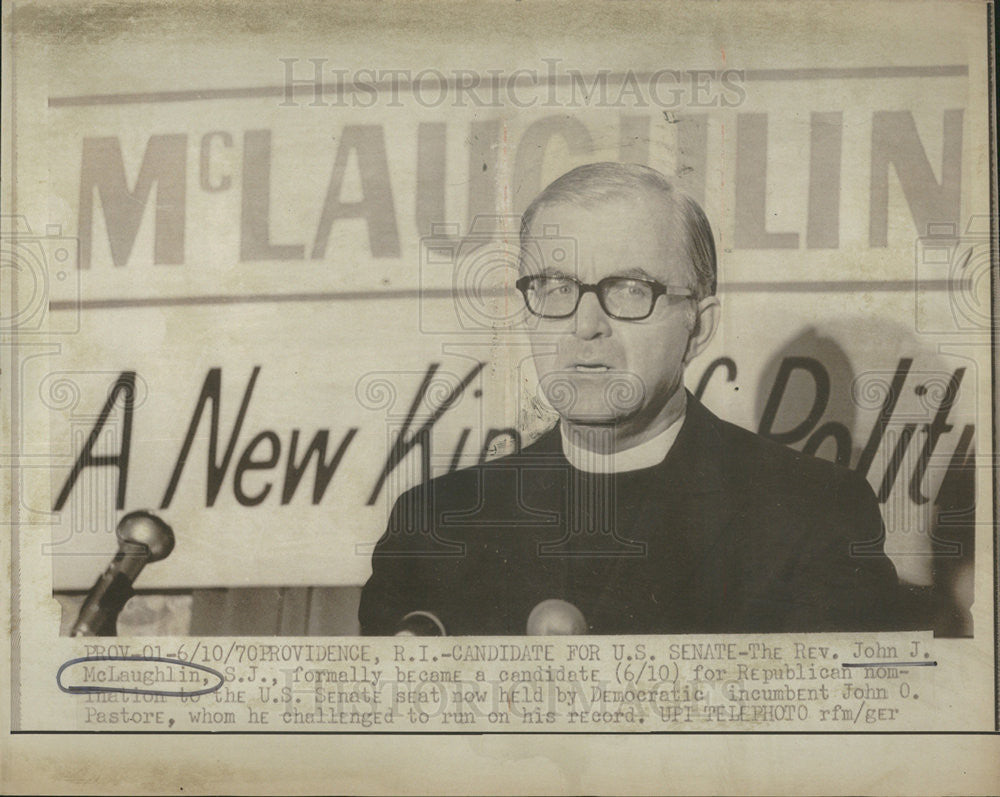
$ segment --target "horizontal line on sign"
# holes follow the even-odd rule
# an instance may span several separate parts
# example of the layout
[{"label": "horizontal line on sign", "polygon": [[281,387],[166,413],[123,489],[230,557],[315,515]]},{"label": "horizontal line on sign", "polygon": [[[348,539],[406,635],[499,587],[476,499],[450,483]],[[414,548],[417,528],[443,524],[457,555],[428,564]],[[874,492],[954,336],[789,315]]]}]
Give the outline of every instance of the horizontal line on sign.
[{"label": "horizontal line on sign", "polygon": [[[122,309],[152,307],[317,302],[417,299],[421,298],[446,299],[455,295],[451,289],[388,289],[382,290],[313,292],[237,295],[171,296],[50,301],[49,306],[50,311],[105,309]],[[830,281],[764,282],[759,281],[731,282],[719,286],[719,292],[776,293],[839,292],[855,293],[912,291],[916,284],[911,280],[883,280],[879,281]],[[956,283],[950,280],[929,280],[918,283],[921,290],[934,291],[966,289],[965,283]],[[485,298],[504,295],[502,291],[480,293]]]},{"label": "horizontal line on sign", "polygon": [[745,70],[744,74],[745,80],[764,81],[851,79],[867,79],[963,77],[968,75],[968,65],[938,65],[934,66],[847,67]]},{"label": "horizontal line on sign", "polygon": [[[194,101],[285,97],[288,90],[285,85],[242,87],[48,97],[48,107],[63,107],[186,102]],[[921,66],[846,67],[740,70],[745,81],[772,81],[966,77],[968,65]],[[458,86],[458,80],[387,80],[366,82],[344,81],[343,88],[355,91],[413,91],[416,86],[454,91]],[[474,88],[483,90],[512,85],[527,88],[569,84],[575,77],[567,74],[556,76],[520,76],[516,78],[492,78]],[[315,95],[316,88],[305,78],[297,78],[290,92],[294,95]],[[708,72],[720,73],[727,70],[677,70],[688,76],[703,75]],[[332,80],[320,86],[333,97],[337,92],[338,84]],[[651,80],[656,73],[633,73],[633,77],[640,82]],[[607,74],[609,82],[624,81],[626,73]],[[585,82],[597,76],[587,75],[581,79]]]},{"label": "horizontal line on sign", "polygon": [[[11,735],[148,736],[195,736],[200,735],[223,736],[346,736],[359,734],[356,730],[329,730],[325,731],[297,730],[302,726],[294,726],[296,730],[206,730],[68,730],[64,728],[57,730],[10,730]],[[688,730],[674,731],[648,730],[644,731],[569,730],[559,729],[559,735],[603,736],[747,736],[858,736],[859,731],[821,731],[797,729],[793,731],[751,731]],[[444,731],[440,730],[422,731],[411,730],[397,731],[365,730],[364,734],[372,736],[428,737],[445,736],[541,736],[553,731]],[[890,731],[872,729],[863,731],[865,736],[986,736],[995,737],[997,732],[993,730],[977,731],[920,730]]]}]

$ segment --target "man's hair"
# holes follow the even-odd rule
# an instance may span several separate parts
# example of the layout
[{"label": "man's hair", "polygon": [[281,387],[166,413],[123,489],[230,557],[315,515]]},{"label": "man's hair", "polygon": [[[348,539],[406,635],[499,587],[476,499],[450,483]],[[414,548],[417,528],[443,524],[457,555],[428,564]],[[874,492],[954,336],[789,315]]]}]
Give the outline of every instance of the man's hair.
[{"label": "man's hair", "polygon": [[[712,231],[707,217],[699,204],[662,174],[654,169],[642,165],[629,163],[602,162],[580,166],[566,173],[547,186],[531,203],[522,216],[520,234],[522,248],[526,244],[535,215],[542,207],[558,203],[567,203],[588,207],[605,201],[623,198],[639,198],[651,192],[664,200],[666,205],[679,211],[681,226],[687,233],[686,249],[693,265],[693,288],[698,300],[715,294],[717,287],[717,257]],[[666,224],[677,219],[665,219]]]}]

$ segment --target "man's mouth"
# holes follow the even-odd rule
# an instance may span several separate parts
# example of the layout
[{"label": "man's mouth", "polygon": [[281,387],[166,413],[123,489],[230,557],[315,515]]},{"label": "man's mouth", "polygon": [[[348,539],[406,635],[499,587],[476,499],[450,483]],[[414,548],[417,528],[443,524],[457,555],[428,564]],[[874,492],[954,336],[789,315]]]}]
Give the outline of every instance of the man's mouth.
[{"label": "man's mouth", "polygon": [[603,364],[590,364],[576,363],[573,368],[577,373],[588,373],[590,374],[607,372],[611,370],[610,366]]}]

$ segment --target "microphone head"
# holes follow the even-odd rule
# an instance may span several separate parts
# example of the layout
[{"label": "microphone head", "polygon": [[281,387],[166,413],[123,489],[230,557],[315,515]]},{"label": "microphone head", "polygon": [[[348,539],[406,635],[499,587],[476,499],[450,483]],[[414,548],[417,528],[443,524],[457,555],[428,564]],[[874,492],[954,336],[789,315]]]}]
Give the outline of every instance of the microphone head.
[{"label": "microphone head", "polygon": [[169,555],[173,549],[175,541],[173,531],[162,519],[146,511],[135,511],[126,515],[120,520],[116,529],[116,534],[121,543],[143,545],[148,551],[148,561],[160,561]]},{"label": "microphone head", "polygon": [[446,636],[446,631],[444,625],[440,619],[433,613],[421,610],[417,610],[409,613],[403,617],[398,626],[395,636]]},{"label": "microphone head", "polygon": [[526,634],[530,636],[573,635],[586,635],[589,627],[581,610],[569,602],[559,599],[547,599],[536,605],[528,616]]}]

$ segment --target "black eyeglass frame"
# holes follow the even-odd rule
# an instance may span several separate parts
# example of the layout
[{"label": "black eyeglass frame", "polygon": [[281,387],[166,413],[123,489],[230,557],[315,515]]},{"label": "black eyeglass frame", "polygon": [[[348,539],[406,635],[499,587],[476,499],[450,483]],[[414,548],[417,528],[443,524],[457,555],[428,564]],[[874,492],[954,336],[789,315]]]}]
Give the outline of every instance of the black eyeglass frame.
[{"label": "black eyeglass frame", "polygon": [[[609,276],[602,279],[597,283],[582,283],[572,277],[546,275],[525,275],[516,280],[515,286],[523,296],[527,310],[537,317],[554,320],[572,317],[577,311],[584,295],[588,293],[594,293],[604,313],[613,319],[627,321],[638,321],[647,319],[652,315],[659,297],[665,295],[681,298],[695,298],[695,292],[688,288],[676,286],[668,286],[654,280],[623,276]],[[575,284],[578,290],[576,302],[571,312],[556,315],[536,312],[532,307],[528,297],[528,289],[531,281],[537,279],[555,279],[564,280]],[[637,282],[649,286],[653,294],[649,311],[643,316],[621,316],[610,311],[605,303],[604,286],[622,280]]]}]

